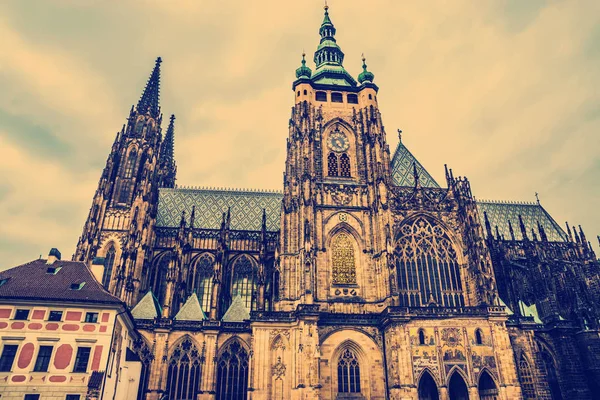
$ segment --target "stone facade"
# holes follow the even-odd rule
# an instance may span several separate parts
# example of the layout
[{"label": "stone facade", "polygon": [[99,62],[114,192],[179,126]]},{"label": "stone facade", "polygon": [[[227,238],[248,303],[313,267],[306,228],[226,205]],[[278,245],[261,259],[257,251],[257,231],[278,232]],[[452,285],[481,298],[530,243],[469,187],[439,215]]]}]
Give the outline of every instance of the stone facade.
[{"label": "stone facade", "polygon": [[[158,62],[138,106],[131,111],[128,123],[117,137],[74,258],[89,263],[102,256],[106,265],[105,286],[132,306],[144,342],[138,349],[145,366],[140,399],[343,399],[591,399],[598,388],[598,262],[582,232],[571,240],[539,204],[520,205],[477,203],[468,180],[446,169],[446,188],[439,186],[401,143],[392,156],[378,105],[378,88],[365,63],[357,82],[343,67],[344,55],[334,38],[336,31],[326,9],[313,73],[304,60],[296,72],[282,193],[176,188],[173,149],[174,117],[163,140],[158,110]],[[508,238],[502,235],[507,213],[518,213],[522,234]],[[129,162],[132,150],[148,156]],[[537,221],[536,233],[528,230]],[[510,219],[507,228],[514,234]]]}]

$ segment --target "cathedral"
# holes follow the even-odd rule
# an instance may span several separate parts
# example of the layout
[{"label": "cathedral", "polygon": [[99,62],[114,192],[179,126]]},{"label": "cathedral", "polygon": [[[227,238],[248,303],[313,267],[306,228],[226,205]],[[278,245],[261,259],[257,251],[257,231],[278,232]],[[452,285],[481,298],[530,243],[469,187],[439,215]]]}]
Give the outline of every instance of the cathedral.
[{"label": "cathedral", "polygon": [[175,116],[170,116],[164,135],[159,97],[161,58],[157,61],[141,97],[115,138],[73,258],[92,267],[103,265],[102,285],[129,306],[141,338],[134,346],[143,365],[138,400],[338,399],[509,400],[517,399],[582,400],[600,397],[600,264],[581,228],[559,226],[541,204],[475,200],[469,180],[446,168],[445,181],[438,184],[401,141],[391,153],[378,104],[378,87],[363,57],[362,72],[355,78],[343,67],[344,53],[336,41],[336,30],[326,6],[312,71],[303,55],[293,86],[282,191],[223,190],[177,187],[174,152]]}]

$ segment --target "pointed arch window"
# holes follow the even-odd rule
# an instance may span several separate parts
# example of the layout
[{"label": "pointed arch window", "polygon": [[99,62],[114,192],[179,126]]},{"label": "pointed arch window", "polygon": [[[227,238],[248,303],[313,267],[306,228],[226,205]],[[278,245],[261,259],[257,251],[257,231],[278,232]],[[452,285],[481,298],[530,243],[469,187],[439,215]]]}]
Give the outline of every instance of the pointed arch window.
[{"label": "pointed arch window", "polygon": [[236,259],[233,265],[233,276],[232,297],[240,296],[249,310],[254,310],[255,308],[257,287],[256,278],[257,264],[254,259],[247,255],[242,255]]},{"label": "pointed arch window", "polygon": [[338,176],[338,159],[335,153],[331,152],[328,156],[328,176],[330,176],[334,177]]},{"label": "pointed arch window", "polygon": [[356,276],[355,251],[351,235],[345,232],[340,232],[333,238],[331,247],[332,259],[332,284],[357,284]]},{"label": "pointed arch window", "polygon": [[351,176],[350,169],[350,161],[349,157],[346,153],[342,153],[340,156],[340,168],[339,166],[340,172],[340,176],[343,177],[349,177]]},{"label": "pointed arch window", "polygon": [[419,217],[412,222],[401,227],[399,240],[397,241],[395,253],[397,264],[398,281],[401,305],[412,307],[438,306],[451,307],[464,307],[464,299],[458,261],[456,252],[447,234],[440,226],[433,224],[423,217]]},{"label": "pointed arch window", "polygon": [[189,337],[183,340],[172,352],[170,356],[169,361],[167,384],[167,393],[169,393],[169,399],[174,400],[196,400],[199,393],[200,382],[203,359],[202,354]]},{"label": "pointed arch window", "polygon": [[209,254],[203,254],[198,260],[196,264],[197,277],[196,280],[196,289],[202,310],[206,313],[210,311],[214,271],[213,266],[214,262],[212,256]]},{"label": "pointed arch window", "polygon": [[133,172],[137,161],[137,152],[136,150],[132,150],[129,154],[125,167],[124,178],[128,179],[132,177],[133,176]]},{"label": "pointed arch window", "polygon": [[532,400],[536,398],[533,376],[529,363],[522,353],[518,364],[519,368],[519,374],[522,392],[524,400]]},{"label": "pointed arch window", "polygon": [[425,345],[425,336],[423,328],[418,331],[419,345]]},{"label": "pointed arch window", "polygon": [[217,367],[217,371],[216,400],[246,400],[248,388],[248,354],[238,341],[234,341],[222,352],[218,360]]},{"label": "pointed arch window", "polygon": [[360,366],[357,355],[350,349],[345,349],[342,353],[338,361],[338,393],[361,393],[360,372]]},{"label": "pointed arch window", "polygon": [[483,340],[481,328],[480,330],[479,328],[475,330],[475,340],[477,345],[481,345],[483,344]]},{"label": "pointed arch window", "polygon": [[110,283],[112,275],[113,268],[115,260],[116,254],[115,246],[111,243],[106,253],[104,263],[104,270],[102,280],[102,285],[108,290]]}]

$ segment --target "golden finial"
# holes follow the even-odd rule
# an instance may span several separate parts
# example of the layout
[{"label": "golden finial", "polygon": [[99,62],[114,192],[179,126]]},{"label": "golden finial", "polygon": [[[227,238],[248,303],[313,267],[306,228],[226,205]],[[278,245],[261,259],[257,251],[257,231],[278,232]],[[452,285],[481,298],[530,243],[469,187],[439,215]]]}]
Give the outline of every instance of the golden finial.
[{"label": "golden finial", "polygon": [[325,0],[324,10],[327,11],[329,7],[328,8],[327,0]]},{"label": "golden finial", "polygon": [[366,60],[365,55],[364,57],[364,53],[361,53],[362,61],[365,62]]}]

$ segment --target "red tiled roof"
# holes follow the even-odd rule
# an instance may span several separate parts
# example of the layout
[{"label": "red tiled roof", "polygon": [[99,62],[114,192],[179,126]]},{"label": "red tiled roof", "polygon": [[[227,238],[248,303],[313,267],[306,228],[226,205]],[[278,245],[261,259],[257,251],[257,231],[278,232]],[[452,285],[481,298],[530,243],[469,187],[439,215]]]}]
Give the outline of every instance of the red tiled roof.
[{"label": "red tiled roof", "polygon": [[[22,265],[0,272],[0,282],[7,279],[0,287],[0,300],[5,299],[39,300],[50,301],[84,302],[114,304],[123,304],[120,300],[105,290],[95,278],[87,266],[81,262],[57,260],[52,264],[46,264],[46,260],[38,259]],[[71,290],[72,284],[86,282],[79,290]],[[61,268],[54,274],[48,272],[48,268],[57,268]]]}]

